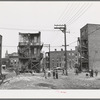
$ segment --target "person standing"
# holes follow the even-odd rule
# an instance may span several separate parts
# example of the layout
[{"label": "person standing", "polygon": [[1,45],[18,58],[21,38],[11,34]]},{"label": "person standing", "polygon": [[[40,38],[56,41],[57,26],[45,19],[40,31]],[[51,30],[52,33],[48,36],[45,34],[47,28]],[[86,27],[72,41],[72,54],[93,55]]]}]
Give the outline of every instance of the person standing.
[{"label": "person standing", "polygon": [[98,74],[98,71],[96,69],[95,71],[95,76],[99,75]]},{"label": "person standing", "polygon": [[46,70],[44,70],[44,75],[45,79],[47,79],[46,72]]},{"label": "person standing", "polygon": [[56,69],[56,79],[58,79],[58,71]]},{"label": "person standing", "polygon": [[93,77],[93,69],[91,69],[90,73],[90,77]]},{"label": "person standing", "polygon": [[53,79],[55,79],[55,70],[53,70]]},{"label": "person standing", "polygon": [[62,75],[64,75],[64,69],[62,69]]},{"label": "person standing", "polygon": [[48,77],[51,77],[51,73],[49,69],[48,73]]}]

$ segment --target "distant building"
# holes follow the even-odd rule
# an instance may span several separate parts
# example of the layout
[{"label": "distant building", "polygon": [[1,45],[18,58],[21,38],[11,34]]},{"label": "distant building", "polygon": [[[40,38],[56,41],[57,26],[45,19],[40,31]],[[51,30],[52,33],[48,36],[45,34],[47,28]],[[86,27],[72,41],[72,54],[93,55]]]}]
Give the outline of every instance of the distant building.
[{"label": "distant building", "polygon": [[1,59],[2,61],[2,65],[6,65],[6,69],[7,68],[10,66],[10,62],[9,58],[3,58]]},{"label": "distant building", "polygon": [[40,72],[41,66],[40,67],[41,60],[43,57],[43,53],[42,55],[41,50],[43,46],[43,44],[41,42],[41,32],[36,32],[38,33],[19,33],[19,43],[18,48],[19,62],[19,69],[29,70],[33,70],[37,72]]},{"label": "distant building", "polygon": [[98,24],[86,24],[85,26],[80,29],[80,35],[79,44],[78,48],[79,46],[80,58],[81,66],[81,70],[84,71],[84,70],[87,71],[91,69],[100,71],[100,25]]},{"label": "distant building", "polygon": [[19,64],[18,53],[14,52],[10,54],[8,54],[8,51],[6,51],[5,56],[5,58],[2,58],[2,65],[6,65],[7,68],[11,67],[15,68],[16,66],[17,68]]},{"label": "distant building", "polygon": [[10,67],[12,67],[17,68],[19,65],[18,53],[15,52],[11,54],[8,54],[10,63]]},{"label": "distant building", "polygon": [[[50,51],[50,64],[49,63],[49,52],[46,52],[46,67],[49,68],[49,64],[50,65],[50,69],[52,69],[58,67],[64,68],[65,64],[65,50],[64,52],[62,48],[61,51],[57,51],[55,48],[55,51]],[[71,50],[69,51],[68,49],[67,54],[67,64],[68,68],[73,68],[75,63],[75,50]]]}]

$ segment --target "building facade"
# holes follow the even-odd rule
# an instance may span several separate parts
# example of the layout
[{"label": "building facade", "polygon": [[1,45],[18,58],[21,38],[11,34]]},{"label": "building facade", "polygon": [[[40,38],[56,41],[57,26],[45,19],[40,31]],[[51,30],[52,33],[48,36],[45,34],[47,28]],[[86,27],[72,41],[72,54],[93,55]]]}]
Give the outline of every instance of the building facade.
[{"label": "building facade", "polygon": [[81,70],[85,70],[87,71],[91,69],[100,71],[100,25],[96,24],[88,24],[86,25],[80,29],[80,40],[79,45],[80,43],[79,47],[79,51],[81,56],[80,57],[81,61],[80,59],[81,63]]},{"label": "building facade", "polygon": [[[55,51],[50,51],[50,58],[49,58],[49,52],[46,52],[46,66],[47,68],[54,69],[54,68],[57,68],[57,67],[64,68],[65,67],[65,51],[63,51],[63,49],[61,49],[61,51],[57,51],[56,48]],[[70,51],[67,51],[67,66],[68,66],[68,68],[73,68],[74,67],[74,65],[76,62],[75,62],[75,50],[70,50]],[[50,60],[49,59],[50,59]],[[49,63],[50,62],[50,63]]]},{"label": "building facade", "polygon": [[13,68],[17,69],[19,65],[18,53],[15,52],[11,54],[8,54],[10,63],[9,66],[9,67],[13,67]]},{"label": "building facade", "polygon": [[2,59],[2,35],[0,35],[0,74],[1,72],[1,68],[2,62],[1,57]]},{"label": "building facade", "polygon": [[41,32],[37,32],[39,33],[19,33],[19,43],[18,48],[19,62],[19,69],[29,70],[33,70],[32,69],[36,71],[36,72],[40,72],[40,62],[43,56],[42,52],[41,54],[41,50],[43,46],[43,44],[41,42]]},{"label": "building facade", "polygon": [[10,54],[8,54],[8,51],[6,51],[5,56],[5,58],[2,58],[2,65],[3,65],[7,66],[5,67],[9,69],[10,68],[14,69],[15,67],[15,69],[18,68],[19,64],[18,53],[14,52]]}]

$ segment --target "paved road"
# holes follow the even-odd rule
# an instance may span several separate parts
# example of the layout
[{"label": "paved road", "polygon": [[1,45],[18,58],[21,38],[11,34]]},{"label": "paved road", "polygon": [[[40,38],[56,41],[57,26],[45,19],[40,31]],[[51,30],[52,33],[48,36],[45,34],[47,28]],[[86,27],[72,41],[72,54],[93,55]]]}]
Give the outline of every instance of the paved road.
[{"label": "paved road", "polygon": [[53,79],[52,77],[45,79],[45,77],[43,77],[43,73],[38,73],[40,74],[35,73],[34,75],[28,74],[23,74],[16,76],[14,72],[7,75],[9,76],[0,87],[0,89],[100,89],[100,75],[97,76],[99,77],[89,78],[91,77],[87,77],[86,78],[85,73],[82,73],[78,75],[75,75],[73,71],[69,71],[69,75],[68,76],[62,75],[63,74],[59,73],[59,79]]}]

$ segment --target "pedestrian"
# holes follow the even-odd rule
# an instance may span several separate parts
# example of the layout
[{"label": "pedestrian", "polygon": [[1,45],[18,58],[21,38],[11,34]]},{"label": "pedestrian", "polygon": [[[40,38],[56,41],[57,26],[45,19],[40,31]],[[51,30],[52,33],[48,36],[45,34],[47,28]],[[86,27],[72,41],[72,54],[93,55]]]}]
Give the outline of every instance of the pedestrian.
[{"label": "pedestrian", "polygon": [[56,79],[58,79],[58,71],[56,69]]},{"label": "pedestrian", "polygon": [[98,74],[98,71],[96,69],[95,71],[95,76],[99,75]]},{"label": "pedestrian", "polygon": [[53,70],[53,79],[55,79],[55,70]]},{"label": "pedestrian", "polygon": [[62,75],[64,75],[64,69],[62,69]]},{"label": "pedestrian", "polygon": [[75,72],[77,76],[78,74],[78,69],[76,67],[76,71]]},{"label": "pedestrian", "polygon": [[93,69],[91,69],[90,73],[90,77],[93,77]]},{"label": "pedestrian", "polygon": [[47,79],[46,72],[46,70],[44,70],[44,75],[45,79]]},{"label": "pedestrian", "polygon": [[49,69],[48,73],[48,77],[51,77],[51,73]]}]

